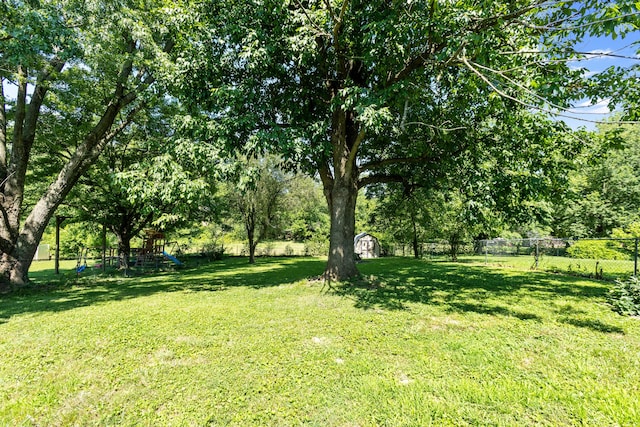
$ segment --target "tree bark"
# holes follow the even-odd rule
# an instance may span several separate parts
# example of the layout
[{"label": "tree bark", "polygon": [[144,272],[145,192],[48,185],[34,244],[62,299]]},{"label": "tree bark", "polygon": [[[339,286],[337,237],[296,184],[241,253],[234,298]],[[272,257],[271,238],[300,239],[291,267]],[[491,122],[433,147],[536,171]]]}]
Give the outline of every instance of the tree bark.
[{"label": "tree bark", "polygon": [[117,238],[118,244],[118,256],[120,260],[120,264],[119,267],[127,271],[130,267],[131,245],[131,236],[122,234],[115,233]]},{"label": "tree bark", "polygon": [[458,235],[457,232],[449,237],[450,251],[451,260],[456,263],[460,244],[461,240]]},{"label": "tree bark", "polygon": [[355,226],[355,212],[358,193],[358,170],[356,166],[356,154],[359,141],[363,136],[358,131],[354,114],[338,108],[332,119],[333,175],[332,177],[327,169],[321,172],[331,218],[329,255],[324,275],[325,279],[330,280],[343,281],[359,275],[356,265],[354,248]]},{"label": "tree bark", "polygon": [[336,180],[331,193],[331,202],[330,206],[331,214],[330,243],[328,260],[325,272],[325,278],[329,280],[343,281],[358,275],[359,273],[356,266],[355,259],[354,245],[355,227],[355,210],[358,191],[357,190],[357,184],[348,180]]},{"label": "tree bark", "polygon": [[421,254],[419,248],[418,236],[417,229],[417,224],[415,210],[413,204],[408,208],[410,208],[412,227],[412,241],[414,256],[415,259],[421,259]]},{"label": "tree bark", "polygon": [[248,240],[249,252],[249,263],[254,265],[255,261],[255,255],[257,244],[256,240],[254,238],[254,228],[252,227],[251,229],[247,229]]},{"label": "tree bark", "polygon": [[257,244],[253,239],[249,239],[249,263],[251,264],[255,264],[255,256],[257,245]]},{"label": "tree bark", "polygon": [[4,89],[3,85],[4,83],[4,79],[0,78],[0,193],[4,192],[3,191],[4,182],[7,176],[7,123],[5,102]]}]

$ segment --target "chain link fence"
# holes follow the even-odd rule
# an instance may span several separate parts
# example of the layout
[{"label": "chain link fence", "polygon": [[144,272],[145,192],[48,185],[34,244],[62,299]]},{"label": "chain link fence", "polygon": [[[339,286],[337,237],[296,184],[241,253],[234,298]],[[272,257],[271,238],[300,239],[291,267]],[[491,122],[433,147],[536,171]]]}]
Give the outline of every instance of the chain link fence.
[{"label": "chain link fence", "polygon": [[530,268],[551,271],[564,272],[593,278],[610,280],[632,276],[636,276],[638,271],[638,239],[571,239],[549,238],[513,239],[498,239],[478,241],[485,259],[485,263],[493,263],[515,257],[524,257],[531,264]]},{"label": "chain link fence", "polygon": [[[450,243],[445,240],[425,242],[418,244],[419,257],[430,259],[450,259],[455,256],[459,261],[472,262],[526,269],[559,272],[600,279],[612,280],[638,275],[638,238],[621,239],[571,239],[547,237],[545,238],[511,239],[495,238],[497,239],[458,242],[454,252]],[[398,256],[414,256],[414,247],[410,244],[396,244],[389,248],[387,254]]]}]

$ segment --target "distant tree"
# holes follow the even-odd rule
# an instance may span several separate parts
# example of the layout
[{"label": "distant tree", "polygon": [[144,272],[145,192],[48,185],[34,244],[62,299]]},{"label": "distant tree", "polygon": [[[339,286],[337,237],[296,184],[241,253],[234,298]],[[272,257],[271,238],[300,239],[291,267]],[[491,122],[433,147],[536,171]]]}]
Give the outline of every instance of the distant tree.
[{"label": "distant tree", "polygon": [[635,222],[640,222],[640,125],[615,126],[611,125],[604,125],[590,138],[585,140],[589,144],[580,158],[578,167],[569,175],[570,183],[565,200],[556,207],[558,222],[556,228],[558,234],[576,237],[600,237],[609,236],[615,228],[624,228]]},{"label": "distant tree", "polygon": [[[426,193],[421,189],[414,189],[410,190],[398,184],[388,184],[369,195],[377,201],[375,209],[369,213],[370,217],[370,227],[377,232],[383,245],[390,242],[397,243],[410,243],[415,258],[420,258],[422,254],[422,244],[429,236],[427,229],[430,225],[428,217],[428,201],[422,196]],[[361,204],[360,198],[358,202],[360,208]]]},{"label": "distant tree", "polygon": [[264,239],[278,226],[280,212],[287,178],[284,172],[278,166],[277,158],[271,157],[263,157],[256,159],[241,159],[240,164],[241,169],[237,170],[237,180],[233,185],[229,195],[232,201],[232,206],[241,217],[249,248],[249,263],[255,263],[256,246]]},{"label": "distant tree", "polygon": [[301,242],[305,241],[310,238],[315,234],[319,234],[328,235],[329,227],[329,217],[325,201],[323,197],[322,186],[317,180],[301,174],[297,174],[287,181],[283,199],[281,216],[283,216],[282,225],[286,230],[290,231],[294,240]]}]

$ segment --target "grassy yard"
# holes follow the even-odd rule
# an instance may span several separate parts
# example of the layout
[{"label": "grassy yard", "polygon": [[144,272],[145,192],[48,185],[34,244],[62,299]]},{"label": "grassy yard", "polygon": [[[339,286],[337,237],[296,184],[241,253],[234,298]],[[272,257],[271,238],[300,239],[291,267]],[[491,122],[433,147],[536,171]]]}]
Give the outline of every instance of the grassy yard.
[{"label": "grassy yard", "polygon": [[[468,263],[489,265],[501,267],[506,267],[524,270],[536,269],[540,271],[557,272],[586,277],[600,277],[606,280],[626,279],[633,275],[634,269],[634,264],[633,260],[607,260],[585,259],[544,255],[539,260],[537,268],[535,268],[535,258],[530,255],[509,256],[491,255],[487,257],[483,255],[466,255],[459,257],[459,261]],[[433,259],[443,260],[447,257],[441,256]]]},{"label": "grassy yard", "polygon": [[[640,417],[640,320],[617,316],[604,304],[608,284],[567,276],[474,265],[395,258],[372,260],[359,265],[365,279],[353,284],[331,287],[304,279],[322,273],[324,261],[310,258],[261,259],[252,267],[243,259],[229,259],[190,269],[128,279],[90,274],[44,291],[26,291],[0,300],[0,425],[15,426],[98,425],[379,426],[476,425],[636,425]],[[46,270],[32,275],[38,281],[48,280]]]},{"label": "grassy yard", "polygon": [[[503,267],[526,271],[536,270],[545,272],[560,273],[581,277],[601,279],[612,281],[619,279],[625,280],[634,274],[634,260],[610,260],[575,258],[563,256],[544,255],[539,258],[537,267],[534,255],[496,255],[492,254],[486,255],[473,255],[459,255],[457,262],[475,265],[483,265],[495,267]],[[439,254],[437,255],[425,255],[424,259],[433,262],[450,261],[450,256]]]}]

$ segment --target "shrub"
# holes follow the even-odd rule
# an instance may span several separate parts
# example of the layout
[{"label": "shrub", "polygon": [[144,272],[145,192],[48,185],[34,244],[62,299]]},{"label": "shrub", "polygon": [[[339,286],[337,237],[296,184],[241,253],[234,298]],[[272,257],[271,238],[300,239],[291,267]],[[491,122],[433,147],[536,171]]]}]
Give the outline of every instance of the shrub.
[{"label": "shrub", "polygon": [[629,259],[629,254],[624,251],[616,241],[598,240],[580,240],[571,245],[566,251],[568,256],[575,258],[589,259],[610,260],[625,260]]},{"label": "shrub", "polygon": [[261,248],[260,255],[265,256],[272,256],[274,253],[275,246],[273,242],[268,241],[261,245]]},{"label": "shrub", "polygon": [[209,243],[202,246],[200,253],[200,255],[205,258],[212,261],[219,260],[223,258],[225,249],[223,245],[218,245],[214,243]]},{"label": "shrub", "polygon": [[329,248],[329,241],[326,237],[316,234],[312,238],[305,242],[305,255],[314,256],[318,256],[327,255]]},{"label": "shrub", "polygon": [[610,290],[608,300],[614,311],[622,315],[640,315],[640,280],[636,277],[632,276],[627,281],[616,280],[614,288]]}]

